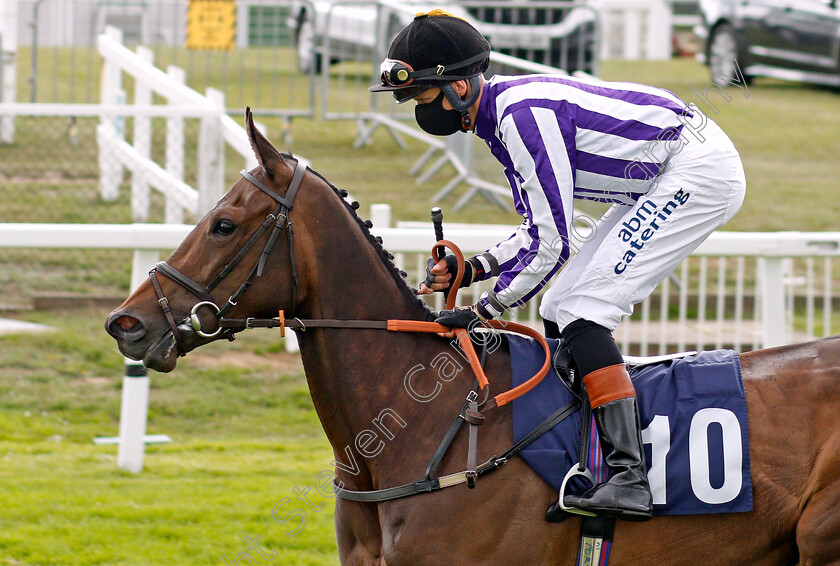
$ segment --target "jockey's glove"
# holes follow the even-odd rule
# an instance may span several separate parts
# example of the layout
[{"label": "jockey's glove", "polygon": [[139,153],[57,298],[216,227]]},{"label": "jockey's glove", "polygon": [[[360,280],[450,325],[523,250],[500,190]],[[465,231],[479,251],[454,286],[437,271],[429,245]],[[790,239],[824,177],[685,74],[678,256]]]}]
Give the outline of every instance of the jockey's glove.
[{"label": "jockey's glove", "polygon": [[[465,261],[464,276],[459,287],[463,288],[467,287],[472,283],[474,275],[474,267],[471,261]],[[444,257],[447,266],[447,270],[451,275],[450,282],[454,281],[457,276],[458,270],[457,260],[454,254],[450,254]],[[437,261],[430,257],[427,260],[426,272],[427,276],[424,283],[429,289],[435,281],[435,275],[431,274],[430,270],[436,265]],[[442,291],[448,295],[448,287]]]},{"label": "jockey's glove", "polygon": [[437,323],[450,328],[469,328],[493,318],[481,305],[467,306],[457,307],[453,309],[441,311],[435,321]]}]

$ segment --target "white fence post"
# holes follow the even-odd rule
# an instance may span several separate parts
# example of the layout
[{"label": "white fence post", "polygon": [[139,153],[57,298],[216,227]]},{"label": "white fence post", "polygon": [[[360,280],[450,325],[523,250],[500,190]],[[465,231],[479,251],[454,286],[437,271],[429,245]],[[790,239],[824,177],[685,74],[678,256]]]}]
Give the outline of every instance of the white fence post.
[{"label": "white fence post", "polygon": [[[119,118],[112,115],[102,115],[100,124],[97,128],[97,139],[99,143],[100,186],[102,198],[107,201],[112,201],[117,199],[119,195],[119,187],[123,174],[123,166],[116,156],[113,148],[115,132],[118,139],[122,139],[122,134],[118,129]],[[100,103],[104,105],[117,104],[124,100],[124,94],[122,90],[122,72],[118,63],[105,57],[101,79],[101,98]],[[118,42],[122,43],[122,32],[118,29],[110,26],[106,28],[105,35]]]},{"label": "white fence post", "polygon": [[[148,220],[150,208],[150,186],[144,169],[132,171],[131,204],[134,222],[144,222]],[[152,125],[150,117],[137,115],[133,120],[133,145],[139,156],[145,159],[151,159],[151,131]],[[150,87],[142,81],[135,81],[134,105],[152,105],[152,95]],[[154,59],[154,53],[145,47],[139,46],[136,51],[141,60],[151,65]]]},{"label": "white fence post", "polygon": [[[18,0],[0,0],[0,51],[0,91],[2,95],[1,99],[3,103],[14,103],[16,99],[17,79],[17,30]],[[14,142],[15,116],[0,116],[0,143],[10,143]]]},{"label": "white fence post", "polygon": [[652,0],[649,9],[647,21],[647,59],[666,60],[671,58],[673,33],[672,6],[667,0]]},{"label": "white fence post", "polygon": [[213,106],[218,107],[219,115],[201,118],[198,148],[198,186],[199,196],[198,217],[200,218],[210,210],[221,197],[224,191],[224,139],[222,133],[221,118],[224,114],[225,107],[224,92],[209,87],[206,91],[207,98]]},{"label": "white fence post", "polygon": [[[125,358],[125,375],[123,379],[119,434],[119,444],[117,462],[119,468],[134,473],[142,471],[143,466],[150,380],[142,363]],[[146,279],[148,273],[158,260],[160,252],[147,250],[135,250],[133,257],[131,283],[132,293]]]},{"label": "white fence post", "polygon": [[[171,116],[166,119],[166,148],[165,169],[172,177],[180,181],[184,181],[184,118],[176,116]],[[183,223],[183,207],[167,193],[165,204],[165,223]],[[182,68],[170,65],[167,69],[167,75],[180,84],[185,84],[186,74]],[[175,104],[170,100],[169,105]]]},{"label": "white fence post", "polygon": [[[618,58],[634,60],[638,59],[669,59],[671,54],[671,45],[673,30],[672,7],[666,0],[605,0],[601,5],[601,36],[600,55],[601,59]],[[621,44],[617,45],[617,38]]]},{"label": "white fence post", "polygon": [[782,257],[766,257],[761,259],[760,271],[761,275],[760,287],[761,297],[762,325],[762,347],[767,348],[787,344],[787,333],[783,261]]},{"label": "white fence post", "polygon": [[387,204],[378,203],[380,204],[371,204],[370,211],[371,221],[375,228],[391,228],[391,206]]}]

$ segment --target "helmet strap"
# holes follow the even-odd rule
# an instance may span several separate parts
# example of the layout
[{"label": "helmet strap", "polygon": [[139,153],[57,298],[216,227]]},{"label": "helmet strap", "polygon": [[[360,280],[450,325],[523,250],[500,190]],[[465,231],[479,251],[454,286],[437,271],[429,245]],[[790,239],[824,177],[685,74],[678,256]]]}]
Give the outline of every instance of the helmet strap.
[{"label": "helmet strap", "polygon": [[473,103],[477,100],[480,93],[480,75],[476,75],[468,78],[471,89],[469,96],[465,99],[460,98],[450,82],[445,83],[440,87],[453,109],[457,111],[461,114],[461,125],[462,131],[469,131],[472,122],[469,110]]}]

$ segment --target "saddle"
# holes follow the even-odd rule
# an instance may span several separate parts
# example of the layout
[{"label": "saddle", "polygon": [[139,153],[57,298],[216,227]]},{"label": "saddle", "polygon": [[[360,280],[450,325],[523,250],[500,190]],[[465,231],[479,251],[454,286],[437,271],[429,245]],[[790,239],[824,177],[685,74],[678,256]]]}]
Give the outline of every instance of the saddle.
[{"label": "saddle", "polygon": [[[750,511],[752,507],[746,403],[738,354],[731,350],[714,350],[692,355],[668,356],[665,361],[658,357],[633,360],[631,376],[636,392],[649,477],[654,498],[654,514],[697,514]],[[558,492],[569,469],[591,469],[597,481],[601,458],[596,428],[582,410],[578,410],[522,450],[520,456],[544,481]],[[551,340],[552,370],[534,390],[513,402],[513,441],[517,441],[559,407],[571,401],[581,405],[581,380],[562,345]],[[527,378],[535,365],[539,350],[527,339],[508,335],[513,386]],[[576,477],[567,487],[584,490],[592,485]],[[581,452],[581,445],[586,443],[593,449]]]}]

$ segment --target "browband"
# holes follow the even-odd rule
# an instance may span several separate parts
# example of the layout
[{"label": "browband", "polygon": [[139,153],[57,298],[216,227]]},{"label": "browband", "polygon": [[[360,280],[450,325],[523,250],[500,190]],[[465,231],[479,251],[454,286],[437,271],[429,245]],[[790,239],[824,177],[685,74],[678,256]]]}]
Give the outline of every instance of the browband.
[{"label": "browband", "polygon": [[244,169],[240,171],[241,176],[247,180],[255,186],[290,211],[293,206],[293,202],[297,191],[301,183],[301,180],[307,168],[299,164],[295,168],[292,179],[287,192],[286,197],[282,197],[265,185]]}]

